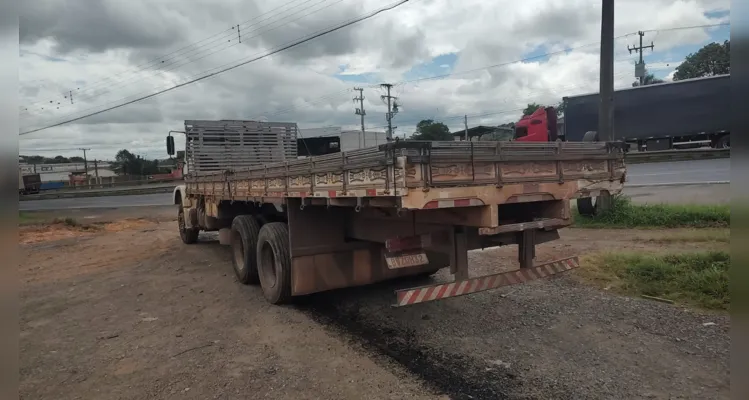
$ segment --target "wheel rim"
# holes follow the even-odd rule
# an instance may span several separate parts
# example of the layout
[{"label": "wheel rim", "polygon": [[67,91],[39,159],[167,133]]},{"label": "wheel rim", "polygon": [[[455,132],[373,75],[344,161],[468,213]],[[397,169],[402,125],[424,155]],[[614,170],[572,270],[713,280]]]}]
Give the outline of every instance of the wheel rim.
[{"label": "wheel rim", "polygon": [[241,271],[244,267],[245,254],[243,244],[240,235],[236,234],[232,236],[232,246],[234,258],[234,263],[236,271]]},{"label": "wheel rim", "polygon": [[262,274],[265,285],[269,288],[275,287],[276,281],[276,268],[275,255],[273,251],[272,246],[266,241],[261,248],[260,257],[261,262],[260,267],[263,272]]}]

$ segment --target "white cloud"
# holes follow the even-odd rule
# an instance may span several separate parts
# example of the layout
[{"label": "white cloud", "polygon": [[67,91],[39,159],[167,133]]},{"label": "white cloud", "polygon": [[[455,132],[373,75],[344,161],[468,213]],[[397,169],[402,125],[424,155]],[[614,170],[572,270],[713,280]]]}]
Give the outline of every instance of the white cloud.
[{"label": "white cloud", "polygon": [[[600,0],[551,1],[413,0],[402,7],[288,51],[183,88],[97,116],[22,137],[20,147],[29,153],[34,149],[90,147],[92,158],[111,158],[122,147],[156,158],[165,156],[163,136],[171,129],[180,130],[183,119],[262,118],[299,122],[302,127],[358,124],[352,101],[354,83],[338,80],[334,75],[371,74],[382,80],[402,81],[404,72],[441,54],[459,53],[452,71],[459,72],[520,59],[530,53],[551,51],[598,42],[600,31]],[[387,4],[378,0],[267,0],[175,1],[59,0],[44,0],[24,5],[26,18],[21,19],[20,99],[22,128],[33,128],[92,111],[165,88],[215,68],[254,56],[296,38],[349,19]],[[396,87],[403,108],[394,121],[400,133],[409,132],[420,118],[442,119],[451,126],[459,126],[461,114],[484,115],[470,120],[470,124],[504,122],[517,118],[517,110],[529,102],[555,103],[561,96],[598,90],[598,45],[593,45],[543,60],[454,75],[447,79],[411,83]],[[721,23],[723,18],[711,19],[705,13],[729,10],[728,0],[634,0],[616,3],[616,35],[650,29]],[[672,50],[681,45],[703,43],[711,37],[708,29],[649,32],[643,39],[655,42],[656,50],[669,63]],[[616,40],[616,85],[627,86],[633,81],[632,55],[625,48],[636,43],[637,35]],[[376,89],[365,89],[368,126],[383,128],[385,108]],[[227,33],[161,59],[149,66],[147,62],[222,31]],[[256,18],[240,28],[243,39],[240,45],[231,26]],[[64,96],[73,90],[73,104]]]}]

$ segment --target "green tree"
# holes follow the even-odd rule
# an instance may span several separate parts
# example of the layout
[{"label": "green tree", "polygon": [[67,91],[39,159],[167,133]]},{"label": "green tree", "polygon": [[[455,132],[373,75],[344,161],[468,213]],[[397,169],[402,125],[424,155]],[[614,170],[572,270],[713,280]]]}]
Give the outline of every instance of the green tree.
[{"label": "green tree", "polygon": [[416,132],[409,138],[412,140],[421,140],[444,141],[448,141],[453,140],[453,136],[450,132],[448,127],[444,123],[438,122],[429,119],[427,120],[423,120],[418,123],[416,127]]},{"label": "green tree", "polygon": [[730,74],[730,41],[727,40],[722,44],[715,42],[709,44],[703,47],[695,53],[690,54],[686,57],[684,62],[677,67],[673,79],[680,80],[726,74]]},{"label": "green tree", "polygon": [[542,105],[535,103],[531,103],[527,105],[527,106],[523,111],[523,116],[531,115],[532,114],[538,109],[543,107]]},{"label": "green tree", "polygon": [[566,104],[563,99],[557,104],[556,108],[556,112],[558,116],[564,114],[565,108],[566,108]]},{"label": "green tree", "polygon": [[126,175],[131,174],[135,174],[139,173],[140,169],[138,165],[138,161],[137,157],[126,149],[121,149],[116,155],[112,168],[116,173]]},{"label": "green tree", "polygon": [[49,163],[59,164],[64,163],[69,163],[70,161],[69,159],[63,156],[58,155],[53,158],[48,160]]},{"label": "green tree", "polygon": [[125,149],[118,151],[112,168],[116,173],[126,175],[139,175],[143,176],[156,174],[160,173],[158,160],[148,160]]},{"label": "green tree", "polygon": [[[645,76],[644,81],[644,85],[659,84],[664,82],[663,80],[655,77],[652,73],[649,73]],[[639,86],[639,81],[634,81],[636,82],[633,82],[632,86],[635,87]]]}]

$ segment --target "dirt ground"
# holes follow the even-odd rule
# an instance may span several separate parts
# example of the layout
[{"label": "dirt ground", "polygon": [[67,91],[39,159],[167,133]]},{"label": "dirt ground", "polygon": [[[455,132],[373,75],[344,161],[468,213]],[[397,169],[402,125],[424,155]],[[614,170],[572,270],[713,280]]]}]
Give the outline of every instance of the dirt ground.
[{"label": "dirt ground", "polygon": [[[268,306],[257,288],[240,285],[232,275],[229,249],[218,245],[215,235],[205,234],[197,245],[185,246],[179,241],[171,207],[123,210],[87,211],[74,217],[96,228],[63,225],[45,229],[33,225],[21,227],[22,279],[20,322],[21,397],[25,399],[227,399],[250,398],[297,399],[498,399],[634,399],[720,399],[729,397],[729,316],[621,296],[585,285],[571,275],[413,307],[390,309],[393,288],[414,282],[396,282],[305,297],[292,307]],[[683,232],[567,229],[559,241],[539,246],[538,259],[609,250],[660,251],[690,251],[700,248],[727,248],[727,243],[653,240]],[[472,252],[469,257],[475,273],[487,273],[515,263],[514,247]],[[435,279],[446,279],[442,271]]]}]

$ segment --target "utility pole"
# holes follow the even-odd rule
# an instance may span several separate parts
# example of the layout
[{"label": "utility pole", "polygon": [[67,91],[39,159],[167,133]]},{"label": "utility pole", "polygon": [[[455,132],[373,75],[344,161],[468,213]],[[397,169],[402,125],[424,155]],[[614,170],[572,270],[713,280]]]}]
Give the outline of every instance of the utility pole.
[{"label": "utility pole", "polygon": [[639,85],[643,86],[645,82],[645,78],[646,74],[645,65],[643,59],[643,50],[649,48],[652,50],[654,49],[654,45],[651,40],[651,45],[647,46],[643,46],[643,37],[645,33],[642,31],[638,31],[639,39],[639,47],[634,46],[630,48],[629,45],[627,48],[630,54],[634,51],[639,53],[639,62],[635,66],[635,77],[639,78]]},{"label": "utility pole", "polygon": [[599,91],[600,95],[599,120],[598,129],[599,140],[604,142],[613,141],[614,137],[613,126],[613,97],[614,47],[614,0],[602,0],[601,38],[600,59],[600,87]]},{"label": "utility pole", "polygon": [[88,150],[92,150],[89,148],[80,148],[78,149],[83,151],[84,159],[84,168],[86,176],[87,177],[88,175],[88,171],[87,162],[86,151]]},{"label": "utility pole", "polygon": [[464,129],[465,127],[464,136],[464,140],[467,141],[469,140],[468,135],[468,134],[467,115],[464,115]]},{"label": "utility pole", "polygon": [[96,159],[94,159],[93,162],[94,162],[95,176],[95,184],[99,185],[99,183],[98,164]]},{"label": "utility pole", "polygon": [[381,98],[383,101],[387,100],[388,111],[386,115],[386,119],[388,123],[387,141],[392,141],[393,132],[392,119],[398,112],[397,97],[391,96],[391,92],[392,84],[383,83],[381,86],[387,89],[387,95],[382,95]]},{"label": "utility pole", "polygon": [[354,90],[359,92],[359,96],[352,99],[355,101],[359,101],[359,108],[356,107],[355,114],[360,116],[361,120],[361,138],[359,142],[360,147],[366,147],[366,134],[365,130],[364,117],[366,113],[364,106],[363,88],[354,88]]}]

